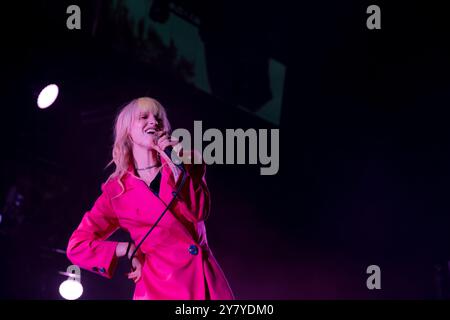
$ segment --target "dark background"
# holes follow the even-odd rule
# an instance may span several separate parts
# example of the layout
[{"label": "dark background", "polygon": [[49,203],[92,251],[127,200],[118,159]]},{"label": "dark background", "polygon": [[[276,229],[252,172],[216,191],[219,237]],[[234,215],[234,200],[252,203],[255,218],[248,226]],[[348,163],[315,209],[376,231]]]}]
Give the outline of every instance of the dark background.
[{"label": "dark background", "polygon": [[[154,60],[143,64],[137,55],[139,44],[130,36],[126,23],[108,18],[109,1],[41,1],[2,5],[1,34],[2,52],[1,129],[2,145],[0,198],[3,218],[0,224],[0,299],[59,299],[58,286],[64,279],[57,271],[64,271],[70,262],[54,249],[65,250],[69,236],[100,192],[100,186],[113,168],[103,169],[110,160],[113,118],[120,107],[135,97],[147,95],[157,98],[167,109],[173,127],[191,128],[194,120],[203,120],[203,128],[279,128],[281,140],[280,171],[276,176],[259,176],[259,165],[209,165],[207,177],[214,204],[207,225],[209,242],[238,299],[449,299],[447,272],[450,249],[449,225],[450,130],[447,124],[450,95],[448,27],[445,7],[428,2],[302,1],[295,4],[286,2],[198,1],[175,2],[198,18],[214,95],[204,93],[185,80],[189,66],[175,68],[169,52],[165,51]],[[267,86],[267,61],[270,56],[287,66],[280,125],[276,126],[233,106],[238,101],[253,110],[270,96]],[[83,299],[130,299],[133,285],[125,278],[126,267],[123,263],[112,281],[82,271]],[[40,111],[36,106],[36,97],[43,86],[54,81],[60,86],[60,94],[54,106]],[[78,4],[82,11],[82,30],[66,30],[66,10],[69,4]],[[372,4],[381,6],[382,30],[367,30],[366,25],[366,7]],[[373,264],[380,265],[382,290],[366,289],[366,267]],[[232,71],[222,65],[229,58]],[[126,234],[116,234],[116,239],[126,239]]]}]

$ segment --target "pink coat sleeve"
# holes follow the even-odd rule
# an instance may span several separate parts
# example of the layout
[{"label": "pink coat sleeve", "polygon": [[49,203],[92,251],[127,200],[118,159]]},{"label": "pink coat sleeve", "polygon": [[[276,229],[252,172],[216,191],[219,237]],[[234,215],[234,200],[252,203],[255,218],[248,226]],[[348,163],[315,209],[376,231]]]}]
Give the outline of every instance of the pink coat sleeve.
[{"label": "pink coat sleeve", "polygon": [[[196,223],[208,218],[210,210],[210,194],[207,186],[205,176],[206,170],[206,166],[205,162],[200,164],[185,164],[186,172],[186,180],[174,205],[175,207],[176,214],[180,214],[185,217],[188,221]],[[170,175],[170,170],[167,165],[164,169],[169,171],[170,177],[168,182],[174,192],[181,181],[181,175],[175,184],[173,174]]]},{"label": "pink coat sleeve", "polygon": [[81,222],[70,238],[67,250],[67,256],[71,262],[85,269],[99,274],[107,278],[111,278],[114,273],[117,264],[116,247],[118,242],[105,240],[119,227],[118,221],[112,209],[110,200],[102,184],[102,193],[99,197],[90,211],[86,212]]}]

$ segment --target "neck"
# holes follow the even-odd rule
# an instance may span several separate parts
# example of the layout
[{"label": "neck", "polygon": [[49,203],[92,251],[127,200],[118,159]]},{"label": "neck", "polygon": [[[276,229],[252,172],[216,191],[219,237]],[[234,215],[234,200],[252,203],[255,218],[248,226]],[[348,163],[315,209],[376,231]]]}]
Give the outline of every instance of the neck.
[{"label": "neck", "polygon": [[152,166],[156,166],[160,164],[160,162],[157,156],[157,152],[156,151],[152,149],[152,150],[145,149],[138,146],[134,146],[133,149],[133,155],[135,168],[146,168]]}]

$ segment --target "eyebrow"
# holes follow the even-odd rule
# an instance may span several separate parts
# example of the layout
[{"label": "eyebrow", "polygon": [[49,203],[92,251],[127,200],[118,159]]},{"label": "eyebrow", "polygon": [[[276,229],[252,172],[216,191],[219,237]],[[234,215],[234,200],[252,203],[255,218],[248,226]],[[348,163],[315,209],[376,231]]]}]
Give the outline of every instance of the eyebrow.
[{"label": "eyebrow", "polygon": [[148,110],[142,110],[138,111],[137,116],[139,117],[143,115],[153,114],[155,118],[160,119],[162,119],[161,115],[157,112],[155,115],[152,111],[151,113],[151,110],[147,109]]}]

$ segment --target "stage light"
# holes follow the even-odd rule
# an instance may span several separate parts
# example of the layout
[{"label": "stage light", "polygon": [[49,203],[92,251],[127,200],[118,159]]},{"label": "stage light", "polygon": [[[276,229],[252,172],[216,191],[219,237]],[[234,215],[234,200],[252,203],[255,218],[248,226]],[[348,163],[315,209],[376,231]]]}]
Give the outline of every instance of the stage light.
[{"label": "stage light", "polygon": [[75,300],[79,298],[82,294],[83,292],[83,288],[81,284],[75,280],[66,280],[59,286],[59,291],[62,297],[67,300]]},{"label": "stage light", "polygon": [[69,300],[76,300],[82,295],[83,291],[83,287],[81,284],[80,268],[76,265],[72,265],[67,268],[67,272],[60,272],[60,274],[67,275],[68,279],[61,283],[59,287],[59,292],[64,299]]},{"label": "stage light", "polygon": [[40,93],[37,100],[37,104],[39,108],[43,109],[47,108],[52,105],[58,96],[59,90],[58,86],[55,84],[51,84],[47,86],[40,92]]}]

